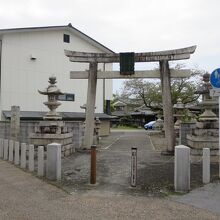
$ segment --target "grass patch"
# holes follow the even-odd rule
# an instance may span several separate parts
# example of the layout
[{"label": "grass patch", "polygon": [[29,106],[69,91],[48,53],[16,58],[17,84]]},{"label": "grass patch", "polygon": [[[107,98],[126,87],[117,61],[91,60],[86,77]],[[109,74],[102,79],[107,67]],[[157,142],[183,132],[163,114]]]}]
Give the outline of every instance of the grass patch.
[{"label": "grass patch", "polygon": [[143,128],[141,128],[130,126],[125,126],[121,125],[114,128],[111,128],[111,130],[122,130],[120,129],[127,130],[143,130]]}]

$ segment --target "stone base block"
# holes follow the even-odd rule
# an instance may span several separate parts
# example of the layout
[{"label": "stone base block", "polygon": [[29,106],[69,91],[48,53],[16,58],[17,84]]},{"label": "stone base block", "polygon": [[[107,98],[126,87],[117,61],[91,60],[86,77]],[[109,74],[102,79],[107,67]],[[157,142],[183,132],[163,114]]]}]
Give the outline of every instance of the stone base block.
[{"label": "stone base block", "polygon": [[[202,163],[203,158],[202,157],[202,156],[195,155],[191,155],[191,162],[194,163]],[[219,156],[210,156],[210,163],[218,163],[219,161]]]},{"label": "stone base block", "polygon": [[218,149],[219,145],[219,142],[218,137],[200,137],[191,135],[187,135],[187,144],[193,149],[200,149],[207,148],[214,149]]},{"label": "stone base block", "polygon": [[210,121],[204,121],[202,122],[198,122],[196,123],[196,127],[200,129],[218,129],[219,128],[219,124],[216,120],[216,122]]},{"label": "stone base block", "polygon": [[71,143],[70,145],[66,145],[62,146],[61,151],[62,158],[63,157],[65,157],[70,155],[74,153],[75,152],[75,148]]},{"label": "stone base block", "polygon": [[[191,155],[196,156],[202,156],[203,153],[203,149],[192,149],[191,147]],[[219,154],[219,150],[217,149],[210,149],[210,156],[218,156]]]},{"label": "stone base block", "polygon": [[[191,149],[191,162],[195,163],[200,162],[202,162],[203,150],[204,149]],[[219,161],[219,150],[217,149],[210,149],[210,159],[211,163],[215,163]]]},{"label": "stone base block", "polygon": [[33,133],[35,134],[31,134],[30,139],[30,143],[36,146],[45,146],[45,149],[48,144],[55,143],[61,144],[61,155],[65,157],[70,155],[75,152],[75,146],[74,148],[72,138],[73,134],[72,133],[58,134],[37,134]]},{"label": "stone base block", "polygon": [[193,132],[194,135],[197,136],[210,138],[208,137],[218,137],[219,133],[219,130],[217,129],[195,129]]}]

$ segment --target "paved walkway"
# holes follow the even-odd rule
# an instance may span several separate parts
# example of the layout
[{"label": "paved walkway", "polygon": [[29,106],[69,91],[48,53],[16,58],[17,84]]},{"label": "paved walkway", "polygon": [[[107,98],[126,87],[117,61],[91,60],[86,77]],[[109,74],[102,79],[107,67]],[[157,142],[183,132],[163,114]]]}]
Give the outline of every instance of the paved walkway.
[{"label": "paved walkway", "polygon": [[[87,152],[78,152],[69,157],[62,160],[62,167],[64,174],[64,181],[62,185],[68,192],[77,191],[85,192],[86,189],[90,191],[96,189],[104,192],[106,191],[117,194],[138,194],[142,195],[151,194],[153,190],[155,194],[161,194],[160,191],[162,185],[166,188],[173,184],[173,157],[165,156],[161,156],[160,151],[153,150],[149,139],[146,134],[146,130],[137,130],[135,131],[121,131],[113,132],[110,136],[106,137],[101,140],[101,146],[97,148],[97,186],[93,187],[89,185],[90,169],[90,154]],[[138,174],[137,181],[137,188],[130,188],[131,164],[131,147],[137,147]]]},{"label": "paved walkway", "polygon": [[205,185],[206,186],[194,190],[189,193],[182,196],[176,196],[170,197],[175,201],[176,201],[187,204],[192,205],[196,207],[201,208],[220,214],[220,182],[215,182],[217,183],[212,183]]},{"label": "paved walkway", "polygon": [[107,193],[97,192],[93,191],[92,193],[88,192],[84,194],[76,193],[70,195],[58,188],[18,168],[8,162],[2,161],[0,159],[0,219],[5,220],[60,220],[75,219],[79,220],[90,219],[98,220],[131,219],[133,220],[138,219],[155,219],[169,220],[176,219],[191,219],[189,220],[198,219],[220,219],[220,215],[217,215],[210,212],[183,204],[175,202],[162,198],[155,198],[139,196],[119,195],[118,196]]},{"label": "paved walkway", "polygon": [[[97,183],[96,187],[89,185],[90,169],[90,153],[84,151],[76,153],[69,157],[62,160],[62,167],[64,175],[63,187],[70,192],[82,192],[96,190],[104,192],[110,192],[114,194],[128,194],[132,195],[136,194],[148,196],[159,196],[173,191],[174,185],[174,157],[161,155],[161,152],[154,150],[145,130],[128,131],[127,130],[113,131],[110,136],[101,139],[100,145],[97,149]],[[135,146],[138,148],[137,153],[138,168],[137,175],[137,188],[130,188],[131,157],[131,148]],[[191,185],[192,189],[202,186],[202,163],[191,164]],[[211,169],[211,174],[212,180],[216,179],[216,173],[218,173],[218,164],[212,164]]]}]

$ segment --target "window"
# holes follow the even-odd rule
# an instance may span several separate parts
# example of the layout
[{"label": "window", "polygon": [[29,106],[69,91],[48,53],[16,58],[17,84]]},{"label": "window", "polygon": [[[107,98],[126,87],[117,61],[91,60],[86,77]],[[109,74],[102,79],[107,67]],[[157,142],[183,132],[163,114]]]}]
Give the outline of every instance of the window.
[{"label": "window", "polygon": [[64,34],[63,37],[63,41],[66,43],[70,43],[70,35]]},{"label": "window", "polygon": [[59,95],[58,98],[59,101],[75,101],[75,94],[64,93],[63,95]]},{"label": "window", "polygon": [[66,101],[74,101],[75,97],[74,98],[74,94],[66,94]]}]

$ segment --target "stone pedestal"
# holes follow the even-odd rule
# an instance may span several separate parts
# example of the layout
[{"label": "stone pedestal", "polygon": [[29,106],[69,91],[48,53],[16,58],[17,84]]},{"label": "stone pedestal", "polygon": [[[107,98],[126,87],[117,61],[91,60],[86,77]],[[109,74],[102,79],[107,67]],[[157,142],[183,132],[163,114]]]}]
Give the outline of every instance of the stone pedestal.
[{"label": "stone pedestal", "polygon": [[36,146],[45,146],[47,149],[47,145],[52,143],[56,143],[61,144],[61,148],[62,156],[68,156],[74,152],[75,152],[75,148],[73,146],[72,140],[73,134],[72,132],[68,132],[64,122],[62,121],[41,121],[35,130],[35,133],[30,134],[29,139],[30,137],[30,143]]},{"label": "stone pedestal", "polygon": [[[209,148],[210,150],[211,156],[218,156],[219,142],[218,131],[219,133],[218,126],[219,128],[218,122],[208,121],[204,121],[206,122],[197,122],[196,124],[196,128],[192,129],[192,133],[187,135],[187,142],[191,149],[192,160],[194,161],[194,157],[196,161],[196,157],[197,158],[202,156],[203,148]],[[212,161],[215,161],[215,158],[213,157]]]}]

